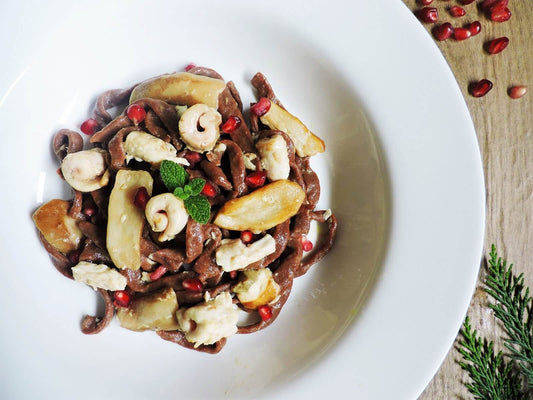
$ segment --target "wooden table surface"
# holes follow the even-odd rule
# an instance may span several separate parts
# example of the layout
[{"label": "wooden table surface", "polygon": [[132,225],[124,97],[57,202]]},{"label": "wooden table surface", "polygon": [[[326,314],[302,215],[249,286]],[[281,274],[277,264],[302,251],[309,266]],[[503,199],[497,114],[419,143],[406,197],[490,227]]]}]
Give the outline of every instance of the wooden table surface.
[{"label": "wooden table surface", "polygon": [[[524,272],[526,284],[533,288],[533,0],[509,0],[509,7],[513,15],[507,22],[492,22],[479,9],[480,0],[468,5],[462,5],[459,0],[434,0],[430,6],[438,9],[439,19],[437,23],[449,22],[454,26],[464,26],[473,21],[480,21],[482,26],[481,33],[464,41],[449,40],[436,42],[449,64],[464,95],[474,123],[482,156],[485,176],[487,206],[484,256],[488,255],[491,244],[495,244],[500,255],[513,263],[515,272]],[[470,380],[456,363],[461,357],[453,345],[440,369],[418,400],[453,399],[473,399],[462,383]],[[487,306],[489,300],[480,286],[486,268],[482,264],[477,286],[468,311],[472,326],[483,336],[495,342],[501,350],[501,330]],[[468,93],[468,83],[487,78],[495,85],[485,97],[475,98]],[[503,36],[510,38],[509,46],[502,53],[490,55],[484,51],[483,44],[492,39]],[[521,99],[511,99],[506,91],[513,85],[527,85],[530,91]],[[451,17],[449,8],[455,5],[461,5],[467,13],[462,17]],[[404,0],[405,4],[413,11],[424,7],[416,0]],[[430,34],[435,25],[424,24]]]}]

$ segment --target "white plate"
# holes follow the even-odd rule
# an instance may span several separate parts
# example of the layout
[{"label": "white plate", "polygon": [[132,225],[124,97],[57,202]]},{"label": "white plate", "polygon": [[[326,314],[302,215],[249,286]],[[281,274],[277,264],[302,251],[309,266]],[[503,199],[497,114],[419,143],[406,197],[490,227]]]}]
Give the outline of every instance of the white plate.
[{"label": "white plate", "polygon": [[[151,3],[126,1],[92,2],[85,7],[76,2],[12,2],[4,8],[1,27],[3,63],[0,82],[0,116],[3,142],[0,246],[4,284],[0,294],[1,398],[105,399],[192,398],[275,398],[308,399],[347,396],[362,399],[415,399],[439,367],[460,326],[474,288],[482,246],[484,214],[483,174],[474,129],[460,92],[450,70],[430,37],[399,0],[316,2],[312,1],[224,2],[155,1]],[[100,310],[95,292],[56,273],[39,243],[30,215],[41,202],[70,194],[55,174],[56,165],[49,143],[55,130],[65,127],[76,128],[90,110],[96,95],[106,89],[126,86],[153,75],[179,69],[191,61],[217,69],[227,79],[234,80],[246,101],[253,99],[248,80],[257,70],[266,74],[283,103],[326,141],[328,151],[312,160],[324,185],[320,206],[333,208],[340,221],[338,240],[333,252],[307,275],[299,279],[284,311],[271,328],[253,335],[232,337],[219,356],[199,354],[159,339],[154,333],[132,333],[113,324],[97,336],[85,336],[78,330],[82,315]]]}]

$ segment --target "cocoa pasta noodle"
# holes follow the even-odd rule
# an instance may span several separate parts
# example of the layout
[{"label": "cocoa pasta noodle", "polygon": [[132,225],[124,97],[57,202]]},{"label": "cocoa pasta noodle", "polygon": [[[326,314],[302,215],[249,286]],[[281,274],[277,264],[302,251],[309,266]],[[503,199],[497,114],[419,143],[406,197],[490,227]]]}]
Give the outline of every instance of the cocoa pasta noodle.
[{"label": "cocoa pasta noodle", "polygon": [[[91,180],[85,190],[73,189],[72,200],[53,200],[37,210],[34,215],[40,239],[58,271],[73,280],[73,268],[81,263],[107,266],[106,272],[118,272],[125,283],[125,290],[114,290],[97,287],[90,281],[84,281],[96,288],[104,300],[106,309],[103,317],[86,316],[80,325],[84,334],[96,334],[108,325],[114,316],[126,311],[133,300],[170,294],[177,304],[170,315],[173,324],[167,326],[159,321],[152,326],[135,326],[135,330],[152,329],[162,338],[190,349],[217,354],[224,346],[228,337],[220,337],[212,343],[192,341],[186,336],[198,328],[193,318],[186,323],[174,320],[178,304],[181,312],[207,302],[224,293],[229,293],[232,302],[239,310],[249,313],[248,325],[236,326],[233,333],[248,334],[265,328],[275,321],[289,297],[294,279],[303,275],[329,252],[333,247],[338,221],[331,210],[315,210],[320,194],[320,181],[310,165],[310,156],[303,151],[293,136],[253,110],[261,102],[281,113],[287,112],[263,74],[257,73],[251,81],[260,101],[251,105],[252,111],[245,119],[241,98],[233,82],[225,83],[217,72],[209,68],[189,66],[181,77],[199,76],[209,82],[216,81],[220,88],[214,101],[224,127],[212,148],[202,151],[193,151],[183,138],[179,128],[184,105],[166,96],[135,98],[135,92],[142,83],[126,89],[110,90],[98,97],[91,118],[93,131],[86,148],[96,150],[96,157],[103,166],[93,189]],[[203,192],[211,207],[207,223],[200,223],[189,216],[183,229],[169,240],[163,240],[149,223],[143,223],[138,245],[140,260],[139,268],[122,268],[115,264],[107,241],[110,196],[120,171],[146,171],[154,182],[150,194],[144,194],[149,199],[168,191],[157,167],[143,159],[129,156],[125,141],[132,132],[143,132],[172,146],[177,160],[187,160],[183,165],[190,179],[199,178],[205,180]],[[255,230],[234,230],[216,222],[217,216],[228,203],[244,198],[260,188],[272,183],[270,177],[257,186],[251,177],[268,171],[257,143],[276,138],[286,151],[289,167],[285,181],[296,182],[303,194],[303,200],[294,214],[271,227]],[[244,236],[245,245],[256,242],[268,235],[274,247],[263,257],[235,270],[226,270],[217,262],[221,246]],[[247,271],[269,271],[276,295],[263,305],[241,301],[237,290],[248,277]],[[53,150],[61,164],[71,155],[84,150],[84,142],[80,133],[63,128],[52,139]],[[76,226],[76,240],[70,236],[59,245],[52,219],[61,215]],[[312,250],[307,237],[312,221],[327,227]],[[142,122],[132,118],[127,111],[132,104],[144,109]],[[186,92],[183,101],[189,108],[194,102]],[[122,107],[125,111],[113,118],[110,111]],[[322,152],[324,143],[313,137]],[[57,173],[65,180],[64,171],[60,168]]]}]

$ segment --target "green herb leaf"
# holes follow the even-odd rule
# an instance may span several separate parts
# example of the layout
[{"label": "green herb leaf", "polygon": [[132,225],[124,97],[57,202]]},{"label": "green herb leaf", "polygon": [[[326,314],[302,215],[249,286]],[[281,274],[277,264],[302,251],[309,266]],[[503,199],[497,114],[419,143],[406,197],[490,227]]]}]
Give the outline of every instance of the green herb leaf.
[{"label": "green herb leaf", "polygon": [[173,193],[174,195],[182,200],[186,200],[189,196],[189,194],[185,193],[184,188],[180,187],[177,187],[174,191]]},{"label": "green herb leaf", "polygon": [[206,224],[209,220],[211,211],[209,202],[205,196],[199,195],[195,195],[187,198],[184,202],[185,207],[190,216],[196,221],[202,224]]},{"label": "green herb leaf", "polygon": [[192,190],[191,195],[196,195],[200,194],[204,187],[206,182],[204,179],[200,178],[195,178],[190,181],[188,185],[191,189]]},{"label": "green herb leaf", "polygon": [[173,192],[177,187],[182,187],[186,184],[188,179],[188,175],[184,168],[180,165],[172,161],[165,160],[161,163],[160,170],[160,174],[163,182],[169,191]]}]

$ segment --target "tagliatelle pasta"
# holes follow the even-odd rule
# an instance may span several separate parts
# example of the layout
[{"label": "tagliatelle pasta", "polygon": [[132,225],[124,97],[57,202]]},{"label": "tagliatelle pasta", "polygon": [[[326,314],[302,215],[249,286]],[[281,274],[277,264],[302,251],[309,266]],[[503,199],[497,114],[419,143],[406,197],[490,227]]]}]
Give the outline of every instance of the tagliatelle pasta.
[{"label": "tagliatelle pasta", "polygon": [[[127,89],[107,91],[97,99],[93,115],[82,127],[82,131],[91,135],[86,149],[81,134],[67,129],[60,130],[53,138],[53,149],[61,164],[59,174],[73,188],[73,198],[69,200],[54,199],[38,208],[33,216],[41,240],[57,269],[64,275],[95,288],[104,298],[106,309],[102,317],[86,316],[82,323],[82,332],[89,334],[101,332],[116,315],[122,327],[135,331],[153,330],[164,339],[195,350],[218,353],[234,333],[251,333],[266,328],[275,320],[289,297],[294,279],[304,274],[331,250],[338,222],[331,210],[315,210],[320,194],[320,182],[309,161],[310,157],[325,150],[324,142],[284,108],[264,76],[259,72],[250,81],[257,91],[258,101],[250,106],[249,124],[243,114],[243,106],[236,86],[209,68],[191,67],[187,71],[158,76]],[[314,247],[306,237],[313,220],[328,227]],[[122,105],[125,111],[113,119],[109,111]],[[238,325],[242,312],[250,314],[245,326]]]}]

